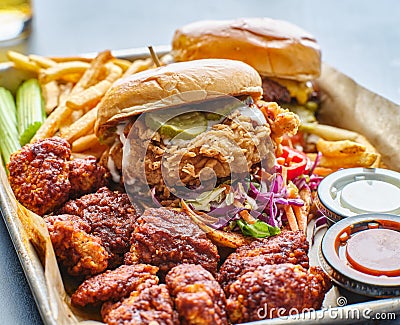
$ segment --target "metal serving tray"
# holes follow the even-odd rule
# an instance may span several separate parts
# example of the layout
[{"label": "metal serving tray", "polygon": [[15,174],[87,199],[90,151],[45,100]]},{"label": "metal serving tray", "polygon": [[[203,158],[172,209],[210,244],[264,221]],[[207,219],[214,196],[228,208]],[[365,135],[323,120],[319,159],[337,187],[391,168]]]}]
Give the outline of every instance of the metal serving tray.
[{"label": "metal serving tray", "polygon": [[[0,163],[0,206],[2,214],[28,282],[33,293],[38,308],[45,324],[61,324],[57,320],[57,308],[54,308],[55,301],[51,298],[51,294],[48,289],[45,277],[44,268],[38,255],[21,221],[18,216],[16,204],[12,191],[8,183],[5,170],[2,163]],[[387,299],[373,300],[345,305],[340,307],[341,304],[335,306],[330,310],[325,309],[301,315],[293,315],[288,317],[254,322],[246,324],[262,325],[283,324],[307,324],[311,323],[328,324],[337,324],[341,323],[345,324],[370,321],[383,314],[400,315],[400,297]],[[28,78],[29,74],[15,70],[11,64],[3,62],[0,66],[0,85],[14,91],[21,81]],[[114,55],[121,58],[132,59],[149,57],[147,48],[136,48],[127,50],[113,51]],[[310,252],[310,259],[316,263],[319,243],[323,234],[323,231],[318,234],[317,239]],[[169,50],[168,46],[155,47],[156,52],[160,54],[166,54]],[[368,312],[368,320],[362,315],[366,309]],[[87,54],[86,56],[92,56],[95,54]],[[334,286],[334,290],[338,290]]]}]

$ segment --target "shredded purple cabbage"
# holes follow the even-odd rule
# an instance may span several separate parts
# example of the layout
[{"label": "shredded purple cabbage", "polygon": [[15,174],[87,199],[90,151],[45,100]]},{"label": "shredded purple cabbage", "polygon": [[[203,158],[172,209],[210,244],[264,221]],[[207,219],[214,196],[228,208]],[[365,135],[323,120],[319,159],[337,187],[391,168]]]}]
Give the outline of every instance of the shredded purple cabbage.
[{"label": "shredded purple cabbage", "polygon": [[152,200],[156,207],[160,207],[162,206],[156,197],[156,190],[154,186],[151,191],[151,196]]},{"label": "shredded purple cabbage", "polygon": [[[267,181],[267,184],[258,182],[253,179],[247,181],[236,185],[232,185],[231,189],[233,192],[234,204],[228,203],[225,200],[219,204],[211,203],[211,209],[207,214],[219,220],[210,224],[213,229],[222,229],[229,226],[233,226],[235,221],[241,219],[240,212],[246,210],[256,219],[265,222],[271,226],[276,227],[281,227],[283,223],[287,219],[283,207],[288,205],[295,206],[304,206],[304,200],[297,198],[288,198],[288,192],[281,173],[282,169],[280,165],[276,165],[271,179]],[[299,191],[305,188],[310,191],[316,189],[323,178],[313,173],[320,160],[321,155],[319,152],[307,175],[301,175],[292,180],[293,184],[297,187]],[[314,233],[326,225],[326,221],[322,217],[316,220],[313,233],[313,241],[314,239]],[[155,195],[155,191],[152,191],[152,197],[154,202],[159,205]]]},{"label": "shredded purple cabbage", "polygon": [[321,152],[318,152],[315,160],[314,161],[314,162],[310,169],[309,174],[310,175],[312,175],[315,169],[320,161],[322,155]]}]

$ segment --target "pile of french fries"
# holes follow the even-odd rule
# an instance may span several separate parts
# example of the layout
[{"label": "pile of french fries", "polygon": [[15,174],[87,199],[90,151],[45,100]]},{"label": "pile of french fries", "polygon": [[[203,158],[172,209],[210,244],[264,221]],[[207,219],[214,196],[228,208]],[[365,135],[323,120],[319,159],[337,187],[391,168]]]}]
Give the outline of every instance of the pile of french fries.
[{"label": "pile of french fries", "polygon": [[[322,176],[326,176],[335,171],[342,168],[352,168],[356,167],[371,168],[385,167],[382,162],[380,153],[375,148],[366,138],[359,133],[327,125],[317,123],[309,124],[305,123],[300,128],[303,132],[316,135],[318,139],[315,144],[317,152],[319,152],[320,156],[317,167],[314,172]],[[318,154],[314,153],[307,154],[311,160],[314,162]]]},{"label": "pile of french fries", "polygon": [[113,57],[110,51],[104,51],[100,53],[93,59],[82,57],[46,57],[35,55],[25,55],[12,51],[8,51],[8,59],[14,63],[15,68],[35,72],[41,86],[47,118],[30,142],[57,135],[65,139],[71,144],[73,154],[76,158],[91,155],[99,158],[107,147],[100,143],[94,132],[94,126],[97,114],[97,106],[104,95],[114,82],[121,77],[155,67],[151,58],[130,61]]}]

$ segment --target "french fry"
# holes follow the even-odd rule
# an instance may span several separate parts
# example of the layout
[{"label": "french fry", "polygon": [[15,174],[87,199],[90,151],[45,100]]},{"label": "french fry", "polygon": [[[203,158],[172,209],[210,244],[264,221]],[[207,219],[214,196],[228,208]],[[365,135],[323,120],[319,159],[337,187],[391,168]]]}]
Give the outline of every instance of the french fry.
[{"label": "french fry", "polygon": [[93,58],[81,56],[69,56],[67,57],[49,57],[49,59],[50,59],[56,62],[56,63],[60,63],[74,61],[80,61],[90,63],[93,59]]},{"label": "french fry", "polygon": [[65,103],[72,90],[73,86],[73,84],[71,83],[66,83],[68,84],[63,84],[59,86],[60,88],[59,104],[60,103]]},{"label": "french fry", "polygon": [[78,120],[85,114],[83,110],[74,110],[70,113],[72,114],[66,119],[67,120],[61,121],[59,128],[59,133],[61,134],[67,129],[74,123]]},{"label": "french fry", "polygon": [[316,146],[317,150],[321,152],[324,156],[337,157],[360,154],[366,151],[365,145],[349,140],[328,141],[321,138],[317,141]]},{"label": "french fry", "polygon": [[42,94],[44,99],[45,111],[48,116],[58,105],[59,98],[61,91],[59,86],[58,85],[57,81],[51,81],[51,82],[43,84],[42,85]]},{"label": "french fry", "polygon": [[375,148],[365,137],[358,133],[352,131],[331,126],[317,123],[302,123],[298,129],[303,132],[317,135],[326,140],[332,141],[347,140],[353,141],[362,144],[366,147],[366,151],[378,154],[377,150]]},{"label": "french fry", "polygon": [[299,230],[299,226],[298,226],[296,217],[293,210],[291,206],[288,205],[284,207],[284,208],[289,225],[292,231],[297,231]]},{"label": "french fry", "polygon": [[17,52],[11,50],[7,52],[7,55],[8,59],[14,63],[15,67],[24,70],[32,71],[37,73],[39,72],[41,68],[37,63],[30,60],[29,57]]},{"label": "french fry", "polygon": [[132,62],[128,60],[116,58],[114,58],[110,61],[120,67],[124,73],[130,66],[131,66]]},{"label": "french fry", "polygon": [[32,143],[40,139],[51,137],[57,132],[59,128],[62,121],[67,119],[73,111],[64,104],[66,103],[62,103],[48,116],[34,136],[31,140],[31,144]]},{"label": "french fry", "polygon": [[281,166],[282,170],[281,173],[283,180],[283,184],[285,184],[286,186],[287,182],[287,168],[285,166]]},{"label": "french fry", "polygon": [[216,230],[207,225],[198,215],[191,210],[184,200],[181,200],[181,204],[183,209],[188,215],[192,220],[195,223],[206,233],[208,238],[216,244],[216,245],[221,246],[233,248],[237,248],[250,243],[253,239],[246,237],[241,234],[219,230]]},{"label": "french fry", "polygon": [[84,157],[93,156],[97,158],[95,159],[100,159],[107,147],[105,146],[107,145],[101,145],[97,147],[90,150],[81,152],[80,155],[81,153]]},{"label": "french fry", "polygon": [[101,74],[103,65],[111,59],[112,59],[111,51],[103,51],[96,56],[91,62],[88,68],[74,87],[71,94],[75,94],[82,91],[88,87],[92,84],[100,80],[99,74]]},{"label": "french fry", "polygon": [[112,64],[107,67],[109,71],[109,73],[105,79],[79,93],[73,94],[67,101],[67,106],[75,110],[78,109],[89,109],[97,105],[97,104],[111,86],[113,82],[119,78],[122,74],[122,70],[118,65]]},{"label": "french fry", "polygon": [[99,146],[102,146],[99,141],[95,134],[91,133],[93,134],[86,135],[79,138],[72,143],[72,151],[75,152],[82,152],[90,150]]},{"label": "french fry", "polygon": [[139,72],[146,70],[152,67],[154,64],[150,57],[146,59],[138,59],[134,61],[133,62],[127,70],[125,71],[124,76],[126,76]]},{"label": "french fry", "polygon": [[235,249],[245,245],[251,244],[250,243],[254,240],[250,237],[246,237],[243,235],[238,233],[230,232],[219,230],[215,230],[211,228],[210,229],[207,233],[207,237],[215,244],[218,246],[233,248]]},{"label": "french fry", "polygon": [[82,136],[93,132],[93,130],[97,114],[97,106],[95,108],[89,111],[79,119],[61,132],[60,131],[60,136],[66,139],[68,142],[73,143],[77,139]]},{"label": "french fry", "polygon": [[41,82],[47,83],[53,80],[58,80],[67,75],[71,75],[78,74],[82,75],[90,66],[88,63],[80,61],[73,61],[67,62],[57,64],[46,69],[42,69],[40,72],[40,76]]},{"label": "french fry", "polygon": [[68,84],[61,88],[61,93],[59,99],[59,104],[49,116],[45,120],[34,136],[31,140],[31,144],[32,143],[40,139],[41,139],[53,136],[58,130],[62,121],[67,120],[71,114],[71,110],[65,105],[66,98],[69,94],[71,92],[72,86],[71,84]]},{"label": "french fry", "polygon": [[[331,157],[322,155],[319,161],[318,166],[327,168],[336,169],[343,168],[362,167],[367,168],[373,166],[378,157],[378,154],[369,152],[363,152],[356,155],[352,155],[337,157]],[[311,160],[315,160],[316,155],[308,154]]]},{"label": "french fry", "polygon": [[[74,74],[69,74],[60,76],[59,82],[63,82],[75,84],[79,81],[82,75],[81,73],[72,73]],[[39,81],[42,82],[41,79],[40,75],[39,77]]]},{"label": "french fry", "polygon": [[29,57],[30,61],[34,62],[37,64],[42,68],[48,68],[57,65],[57,62],[56,62],[49,58],[37,55],[31,54]]},{"label": "french fry", "polygon": [[308,188],[304,187],[299,193],[300,198],[304,201],[304,205],[300,207],[298,206],[292,206],[297,222],[299,230],[303,231],[303,233],[306,233],[308,220],[308,216],[310,211],[312,200],[312,196],[311,192]]}]

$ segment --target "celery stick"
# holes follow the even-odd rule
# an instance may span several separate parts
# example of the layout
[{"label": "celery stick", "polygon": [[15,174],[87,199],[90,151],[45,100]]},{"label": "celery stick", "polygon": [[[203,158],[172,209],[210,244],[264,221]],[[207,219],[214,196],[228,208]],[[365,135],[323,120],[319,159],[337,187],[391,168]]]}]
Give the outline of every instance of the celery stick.
[{"label": "celery stick", "polygon": [[4,88],[0,87],[0,145],[1,153],[3,160],[6,165],[9,161],[10,155],[21,147],[20,146],[18,139],[17,123],[16,114],[16,108],[13,96],[10,91]]},{"label": "celery stick", "polygon": [[36,79],[31,79],[26,81],[18,88],[16,97],[18,130],[19,134],[19,141],[21,145],[24,145],[30,141],[42,124],[45,119],[44,103],[42,97],[40,85]]}]

